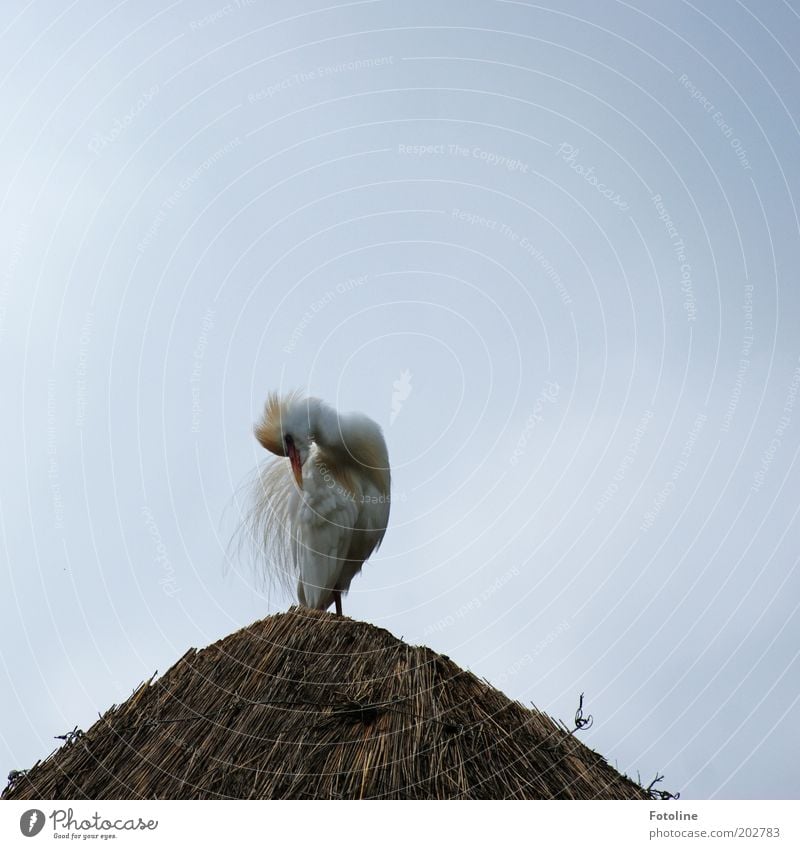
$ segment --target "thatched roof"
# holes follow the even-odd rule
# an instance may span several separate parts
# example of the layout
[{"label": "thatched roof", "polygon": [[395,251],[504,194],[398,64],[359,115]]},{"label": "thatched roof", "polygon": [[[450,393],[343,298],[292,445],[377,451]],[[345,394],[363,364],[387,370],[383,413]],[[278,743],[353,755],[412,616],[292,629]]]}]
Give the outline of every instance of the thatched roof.
[{"label": "thatched roof", "polygon": [[517,798],[648,798],[645,789],[621,775],[562,726],[539,711],[525,707],[426,647],[411,647],[388,632],[365,623],[305,609],[295,609],[257,622],[200,651],[190,649],[163,677],[143,683],[123,705],[113,707],[84,734],[74,733],[61,748],[12,782],[2,796],[9,799],[194,798]]}]

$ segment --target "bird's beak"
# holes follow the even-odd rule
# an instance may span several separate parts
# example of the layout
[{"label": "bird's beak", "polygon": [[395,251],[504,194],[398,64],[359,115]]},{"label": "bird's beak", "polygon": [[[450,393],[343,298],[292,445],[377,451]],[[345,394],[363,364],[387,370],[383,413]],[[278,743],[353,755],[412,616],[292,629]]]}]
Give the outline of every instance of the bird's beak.
[{"label": "bird's beak", "polygon": [[292,470],[299,489],[303,490],[302,469],[302,464],[299,453],[295,445],[292,443],[287,446],[287,453],[290,460]]}]

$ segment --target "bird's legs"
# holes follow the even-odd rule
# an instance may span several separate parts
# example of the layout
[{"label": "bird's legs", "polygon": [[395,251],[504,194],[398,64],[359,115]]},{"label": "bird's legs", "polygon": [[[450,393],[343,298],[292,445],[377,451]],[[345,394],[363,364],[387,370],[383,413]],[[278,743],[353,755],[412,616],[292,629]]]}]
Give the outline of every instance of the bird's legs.
[{"label": "bird's legs", "polygon": [[335,602],[336,615],[343,616],[342,611],[341,592],[336,589],[333,593],[334,602]]}]

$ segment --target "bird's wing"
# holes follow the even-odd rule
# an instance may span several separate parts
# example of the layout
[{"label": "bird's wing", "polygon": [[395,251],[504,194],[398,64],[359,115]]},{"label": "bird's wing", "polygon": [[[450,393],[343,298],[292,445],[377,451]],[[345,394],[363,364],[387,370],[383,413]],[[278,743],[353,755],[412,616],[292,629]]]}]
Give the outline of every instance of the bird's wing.
[{"label": "bird's wing", "polygon": [[390,505],[388,496],[381,494],[375,487],[368,485],[364,489],[361,499],[354,527],[355,531],[351,539],[348,554],[348,559],[364,561],[379,547],[384,536],[388,522]]},{"label": "bird's wing", "polygon": [[339,581],[346,562],[354,527],[358,516],[359,503],[354,495],[335,483],[312,462],[308,473],[304,480],[303,503],[299,513],[296,529],[298,568],[298,598],[311,608],[325,609],[332,603],[334,590],[339,589]]},{"label": "bird's wing", "polygon": [[380,545],[385,534],[388,522],[390,505],[389,498],[372,485],[368,485],[364,489],[359,505],[353,532],[350,538],[346,557],[347,561],[341,572],[337,589],[347,592],[353,578],[361,569],[363,564]]}]

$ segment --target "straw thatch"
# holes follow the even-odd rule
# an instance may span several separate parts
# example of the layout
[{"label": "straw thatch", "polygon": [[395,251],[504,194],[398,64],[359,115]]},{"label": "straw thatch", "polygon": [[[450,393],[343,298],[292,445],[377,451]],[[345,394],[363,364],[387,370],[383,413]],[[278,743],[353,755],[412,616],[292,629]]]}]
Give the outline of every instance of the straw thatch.
[{"label": "straw thatch", "polygon": [[426,647],[411,647],[386,631],[365,623],[305,609],[293,609],[255,623],[200,651],[190,650],[161,678],[143,683],[123,705],[113,707],[84,734],[72,733],[65,745],[24,774],[17,775],[2,796],[9,799],[194,798],[405,798],[600,799],[647,798],[646,790],[621,775],[562,726],[539,711],[528,709]]}]

